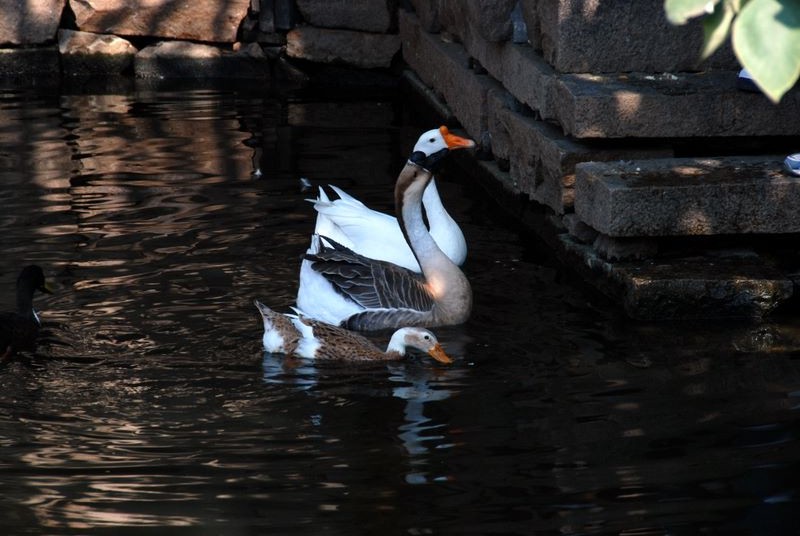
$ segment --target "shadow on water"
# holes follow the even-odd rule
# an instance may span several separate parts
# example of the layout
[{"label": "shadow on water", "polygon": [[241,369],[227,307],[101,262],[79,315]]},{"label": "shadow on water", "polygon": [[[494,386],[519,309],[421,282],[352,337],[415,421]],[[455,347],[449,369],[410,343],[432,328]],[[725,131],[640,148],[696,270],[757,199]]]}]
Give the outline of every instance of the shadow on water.
[{"label": "shadow on water", "polygon": [[293,303],[300,259],[313,227],[313,212],[306,200],[318,185],[336,183],[377,209],[392,211],[392,185],[408,148],[426,123],[400,94],[383,92],[343,95],[227,89],[143,90],[103,95],[9,89],[0,91],[0,229],[3,257],[0,267],[0,299],[10,309],[17,272],[27,262],[42,264],[59,290],[35,300],[45,322],[37,355],[19,358],[0,370],[0,491],[5,533],[124,533],[175,526],[186,533],[443,534],[783,534],[796,530],[800,385],[796,318],[777,319],[761,324],[642,325],[627,321],[608,303],[580,289],[535,241],[500,220],[481,187],[445,169],[439,184],[445,203],[463,227],[471,249],[465,269],[474,287],[477,307],[467,325],[435,330],[457,364],[446,368],[421,356],[386,365],[323,365],[263,353],[255,297],[282,311]]}]

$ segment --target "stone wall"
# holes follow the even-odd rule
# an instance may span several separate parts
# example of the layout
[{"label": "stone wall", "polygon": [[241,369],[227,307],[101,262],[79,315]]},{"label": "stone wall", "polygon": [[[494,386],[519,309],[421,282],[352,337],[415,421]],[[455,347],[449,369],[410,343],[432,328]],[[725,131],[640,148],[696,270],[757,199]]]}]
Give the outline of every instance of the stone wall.
[{"label": "stone wall", "polygon": [[65,76],[78,77],[105,75],[144,78],[266,78],[272,74],[276,63],[285,58],[346,65],[368,69],[389,67],[400,50],[395,0],[326,1],[322,0],[172,0],[0,0],[0,8],[4,16],[0,21],[0,73],[19,76],[38,76],[59,71]]},{"label": "stone wall", "polygon": [[738,64],[728,46],[703,63],[697,61],[703,33],[700,24],[672,27],[663,16],[663,0],[412,0],[413,10],[400,13],[399,24],[404,56],[421,91],[435,96],[482,146],[481,154],[490,157],[479,166],[513,198],[524,197],[539,203],[550,225],[540,226],[564,260],[623,303],[632,316],[643,318],[714,316],[761,316],[792,296],[795,258],[776,259],[776,251],[762,247],[764,235],[791,241],[800,231],[800,180],[781,171],[785,154],[800,151],[800,89],[795,88],[776,106],[760,93],[740,90],[737,85]]}]

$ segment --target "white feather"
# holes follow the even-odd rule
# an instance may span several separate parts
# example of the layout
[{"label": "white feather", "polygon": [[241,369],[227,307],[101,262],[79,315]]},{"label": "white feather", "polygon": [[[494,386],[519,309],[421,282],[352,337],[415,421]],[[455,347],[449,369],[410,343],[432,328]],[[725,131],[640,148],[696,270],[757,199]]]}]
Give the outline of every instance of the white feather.
[{"label": "white feather", "polygon": [[313,327],[302,322],[298,316],[294,316],[291,318],[294,326],[300,332],[301,336],[295,354],[301,357],[310,358],[316,358],[316,353],[321,346],[321,342],[316,338],[313,331]]},{"label": "white feather", "polygon": [[[404,236],[396,217],[370,209],[362,203],[339,188],[331,185],[332,189],[339,195],[339,199],[331,200],[323,192],[314,202],[314,207],[317,211],[316,234],[328,237],[361,255],[374,259],[386,261],[419,272],[420,267]],[[454,263],[461,265],[465,261],[467,253],[466,241],[460,228],[443,206],[435,183],[432,179],[424,191],[423,202],[430,227],[430,233],[439,247]]]}]

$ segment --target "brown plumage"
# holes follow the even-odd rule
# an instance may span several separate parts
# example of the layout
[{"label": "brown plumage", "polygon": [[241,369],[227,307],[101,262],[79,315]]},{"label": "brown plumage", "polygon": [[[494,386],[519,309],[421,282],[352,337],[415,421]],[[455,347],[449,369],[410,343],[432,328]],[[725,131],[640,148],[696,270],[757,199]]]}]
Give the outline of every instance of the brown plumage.
[{"label": "brown plumage", "polygon": [[279,314],[256,300],[255,304],[261,313],[265,330],[263,338],[264,347],[268,352],[285,354],[314,359],[350,361],[378,361],[399,360],[405,356],[407,348],[414,348],[427,353],[436,360],[443,363],[453,362],[446,354],[434,335],[429,330],[413,327],[404,327],[394,332],[385,352],[377,347],[372,341],[361,335],[340,327],[305,317],[301,314],[293,315]]}]

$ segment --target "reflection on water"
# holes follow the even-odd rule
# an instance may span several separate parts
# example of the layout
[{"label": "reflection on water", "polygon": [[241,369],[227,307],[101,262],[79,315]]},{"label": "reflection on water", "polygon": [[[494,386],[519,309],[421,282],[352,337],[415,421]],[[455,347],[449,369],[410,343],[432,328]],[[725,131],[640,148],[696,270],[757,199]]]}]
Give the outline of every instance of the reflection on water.
[{"label": "reflection on water", "polygon": [[308,198],[319,184],[336,183],[377,209],[391,210],[393,182],[407,147],[426,122],[396,94],[333,95],[234,90],[185,90],[99,95],[0,90],[0,231],[3,235],[0,300],[10,308],[18,268],[29,261],[43,265],[59,289],[54,295],[35,297],[44,323],[38,355],[21,357],[0,370],[0,500],[4,533],[101,533],[179,527],[187,533],[446,534],[779,534],[794,533],[798,487],[800,382],[797,319],[778,319],[761,324],[640,325],[626,321],[611,306],[579,289],[533,240],[498,222],[480,187],[462,179],[453,167],[441,177],[440,191],[471,243],[466,270],[475,290],[476,308],[468,325],[435,330],[456,364],[445,368],[419,355],[400,362],[361,365],[329,364],[263,353],[255,297],[282,311],[294,301],[299,262],[314,223]]}]

